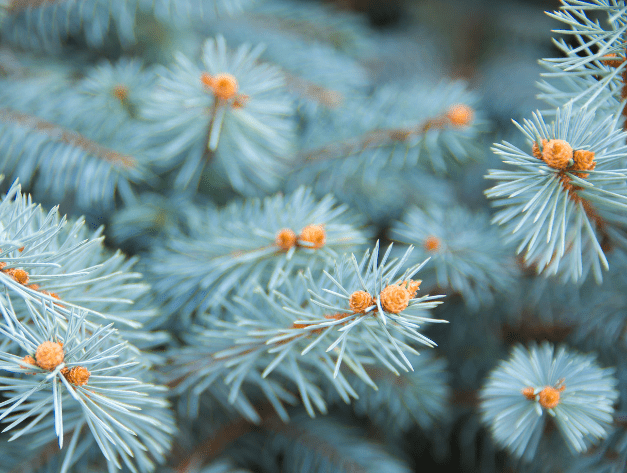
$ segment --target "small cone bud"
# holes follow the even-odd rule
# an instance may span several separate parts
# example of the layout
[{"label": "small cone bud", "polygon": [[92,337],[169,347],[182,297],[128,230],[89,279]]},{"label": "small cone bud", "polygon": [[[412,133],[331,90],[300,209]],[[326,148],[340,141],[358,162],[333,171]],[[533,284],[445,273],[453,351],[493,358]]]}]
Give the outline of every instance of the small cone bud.
[{"label": "small cone bud", "polygon": [[535,400],[535,391],[533,387],[527,387],[522,390],[522,394],[529,400]]},{"label": "small cone bud", "polygon": [[446,115],[452,125],[460,127],[469,125],[473,121],[474,113],[473,109],[466,105],[461,104],[457,104],[452,106],[448,111]]},{"label": "small cone bud", "polygon": [[247,95],[242,94],[238,94],[232,104],[233,108],[243,108],[246,104],[248,101],[250,97]]},{"label": "small cone bud", "polygon": [[29,355],[26,355],[22,360],[23,363],[30,365],[36,365],[36,362],[34,358]]},{"label": "small cone bud", "polygon": [[440,241],[437,237],[433,236],[429,236],[423,241],[423,246],[425,250],[431,252],[435,252],[439,250],[440,246]]},{"label": "small cone bud", "polygon": [[546,409],[550,409],[555,408],[558,404],[560,400],[560,390],[553,387],[547,386],[539,393],[539,402],[542,407]]},{"label": "small cone bud", "polygon": [[[21,359],[22,363],[24,363],[19,366],[22,368],[26,368],[24,369],[31,368],[37,365],[36,361],[32,356],[28,355],[27,355]],[[29,372],[25,374],[27,374],[32,375],[37,373],[34,372]]]},{"label": "small cone bud", "polygon": [[114,85],[112,92],[113,96],[122,102],[126,100],[128,97],[128,88],[125,86],[120,84],[115,86]]},{"label": "small cone bud", "polygon": [[61,344],[50,341],[46,341],[39,345],[35,353],[36,364],[43,369],[51,371],[64,361],[64,352]]},{"label": "small cone bud", "polygon": [[326,239],[326,234],[323,225],[309,225],[301,231],[300,240],[306,242],[310,243],[310,245],[302,245],[310,248],[318,249],[325,245]]},{"label": "small cone bud", "polygon": [[423,280],[408,280],[402,282],[401,285],[407,288],[410,294],[410,298],[414,298],[416,295],[422,281]]},{"label": "small cone bud", "polygon": [[324,318],[331,320],[340,320],[346,318],[349,314],[339,312],[341,313],[329,314],[324,315]]},{"label": "small cone bud", "polygon": [[39,291],[43,294],[48,295],[58,300],[60,300],[60,296],[59,298],[58,294],[44,290]]},{"label": "small cone bud", "polygon": [[[591,151],[581,150],[576,150],[573,155],[574,163],[572,169],[578,171],[587,171],[594,170],[596,166],[596,162],[594,161],[595,153]],[[586,179],[589,175],[589,173],[577,172],[579,173],[575,173],[578,177]]]},{"label": "small cone bud", "polygon": [[11,274],[15,280],[19,283],[23,285],[27,284],[29,280],[29,274],[25,271],[21,269],[15,269]]},{"label": "small cone bud", "polygon": [[543,139],[543,143],[542,157],[546,164],[556,169],[563,170],[573,164],[573,150],[569,143],[563,140],[554,139],[549,141]]},{"label": "small cone bud", "polygon": [[65,378],[72,384],[77,386],[81,386],[86,385],[88,381],[90,376],[90,372],[84,367],[80,366],[75,366],[65,373],[64,374]]},{"label": "small cone bud", "polygon": [[213,77],[209,74],[205,72],[204,71],[201,75],[201,81],[206,87],[211,88],[213,87]]},{"label": "small cone bud", "polygon": [[601,60],[602,63],[611,67],[619,67],[624,61],[624,59],[620,57],[616,54],[614,53],[610,53],[602,57]]},{"label": "small cone bud", "polygon": [[236,95],[238,90],[238,85],[237,81],[235,77],[229,74],[224,73],[222,74],[218,74],[214,79],[214,86],[213,88],[215,96],[224,100],[228,100]]},{"label": "small cone bud", "polygon": [[405,288],[398,285],[389,285],[383,289],[380,295],[380,299],[382,307],[385,311],[396,314],[407,308],[411,295],[408,289]]},{"label": "small cone bud", "polygon": [[238,91],[238,84],[236,78],[230,74],[224,73],[213,76],[205,72],[201,74],[201,82],[208,88],[212,89],[214,96],[219,99],[224,100],[228,100],[235,97]]},{"label": "small cone bud", "polygon": [[542,160],[542,153],[539,146],[537,142],[533,142],[532,147],[532,155],[538,159]]},{"label": "small cone bud", "polygon": [[280,248],[285,251],[289,250],[291,248],[296,245],[297,241],[297,237],[294,231],[290,229],[285,228],[278,232],[275,238],[275,244]]},{"label": "small cone bud", "polygon": [[366,309],[374,304],[373,298],[368,292],[364,291],[356,291],[351,294],[349,301],[350,308],[353,312],[358,313],[365,313]]}]

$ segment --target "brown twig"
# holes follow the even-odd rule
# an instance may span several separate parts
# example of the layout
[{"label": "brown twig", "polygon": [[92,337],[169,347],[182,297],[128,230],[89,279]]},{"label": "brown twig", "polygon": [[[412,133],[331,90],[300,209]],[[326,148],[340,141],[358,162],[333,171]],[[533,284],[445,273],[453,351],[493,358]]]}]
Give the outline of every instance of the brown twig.
[{"label": "brown twig", "polygon": [[38,8],[47,5],[45,4],[61,3],[66,0],[12,0],[7,8],[10,13],[15,13],[30,9]]},{"label": "brown twig", "polygon": [[275,417],[267,420],[263,426],[264,430],[277,434],[278,433],[282,434],[298,443],[307,445],[310,449],[320,453],[330,460],[331,463],[342,464],[345,470],[354,473],[364,473],[368,471],[364,466],[348,458],[337,449],[334,444],[328,441],[326,437],[313,435],[305,429],[299,429],[297,425],[284,423]]},{"label": "brown twig", "polygon": [[277,415],[269,403],[264,403],[255,409],[260,413],[261,420],[259,425],[252,424],[244,419],[240,419],[222,427],[196,446],[193,450],[174,470],[178,473],[186,473],[192,470],[193,468],[206,463],[215,458],[221,453],[232,443],[239,438],[263,425]]},{"label": "brown twig", "polygon": [[339,105],[343,100],[342,94],[333,90],[325,88],[307,80],[305,78],[283,71],[287,87],[293,92],[301,96],[312,100],[330,108],[333,108]]},{"label": "brown twig", "polygon": [[383,129],[370,131],[359,137],[352,138],[321,147],[310,152],[301,157],[302,162],[306,162],[323,159],[335,159],[344,157],[370,148],[406,142],[411,138],[425,133],[432,129],[443,129],[447,127],[459,128],[468,126],[473,121],[474,113],[472,108],[463,104],[454,104],[446,111],[440,115],[427,120],[422,123],[412,127],[405,127],[393,129]]},{"label": "brown twig", "polygon": [[46,135],[52,140],[69,144],[78,148],[90,154],[110,162],[116,165],[120,165],[126,168],[131,168],[136,166],[136,162],[133,157],[119,153],[113,150],[100,145],[73,131],[46,121],[35,116],[19,112],[6,108],[0,108],[0,121],[7,123],[13,123],[19,126],[26,127],[38,132]]},{"label": "brown twig", "polygon": [[375,130],[367,133],[359,137],[349,139],[321,147],[311,151],[302,157],[302,161],[307,162],[325,159],[338,159],[367,149],[385,145],[405,142],[410,138],[424,133],[433,128],[443,128],[447,125],[448,121],[444,116],[428,120],[419,126],[403,128]]}]

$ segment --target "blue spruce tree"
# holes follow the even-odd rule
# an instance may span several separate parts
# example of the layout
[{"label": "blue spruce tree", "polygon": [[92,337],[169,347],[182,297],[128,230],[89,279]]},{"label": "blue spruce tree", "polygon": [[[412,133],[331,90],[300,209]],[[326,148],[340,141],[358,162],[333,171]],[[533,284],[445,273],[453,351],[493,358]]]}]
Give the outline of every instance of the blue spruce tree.
[{"label": "blue spruce tree", "polygon": [[[291,0],[0,0],[0,423],[0,473],[44,472],[405,472],[430,470],[544,472],[623,472],[627,467],[627,332],[625,319],[627,280],[627,6],[623,0],[561,0],[548,15],[520,2],[382,2],[387,11],[349,12],[328,3]],[[380,29],[372,24],[393,18],[396,7],[412,20]],[[505,37],[516,39],[516,46],[502,46]]]}]

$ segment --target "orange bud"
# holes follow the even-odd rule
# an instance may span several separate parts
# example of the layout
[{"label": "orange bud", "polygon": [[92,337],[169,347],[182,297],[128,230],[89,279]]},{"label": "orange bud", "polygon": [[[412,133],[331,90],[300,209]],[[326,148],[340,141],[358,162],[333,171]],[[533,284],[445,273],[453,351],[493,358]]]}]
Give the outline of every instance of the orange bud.
[{"label": "orange bud", "polygon": [[214,96],[219,99],[224,100],[228,100],[236,96],[238,91],[238,84],[236,78],[230,74],[225,73],[217,74],[216,76],[212,76],[204,71],[201,75],[201,82],[208,88],[212,89]]},{"label": "orange bud", "polygon": [[86,385],[88,381],[90,376],[90,372],[85,368],[81,366],[75,366],[68,370],[67,372],[63,373],[66,379],[72,384],[77,386],[81,386]]},{"label": "orange bud", "polygon": [[383,289],[380,295],[380,299],[382,307],[385,311],[392,313],[397,314],[407,308],[411,295],[408,289],[398,285],[389,285]]},{"label": "orange bud", "polygon": [[37,348],[35,356],[36,364],[43,369],[52,370],[64,361],[64,352],[61,344],[50,341],[45,341]]},{"label": "orange bud", "polygon": [[560,391],[564,389],[559,390],[553,387],[547,386],[539,394],[539,402],[542,407],[546,409],[551,409],[557,406],[560,400]]},{"label": "orange bud", "polygon": [[529,400],[535,400],[535,391],[533,387],[526,387],[522,390],[522,394]]},{"label": "orange bud", "polygon": [[426,251],[433,252],[437,252],[440,247],[440,240],[435,236],[431,235],[426,238],[423,243],[423,247],[424,247]]},{"label": "orange bud", "polygon": [[25,271],[21,269],[15,269],[12,274],[13,278],[19,283],[23,285],[27,284],[29,280],[29,274]]},{"label": "orange bud", "polygon": [[310,245],[302,245],[307,247],[317,249],[321,248],[325,244],[326,240],[326,234],[323,225],[307,225],[301,232],[300,236],[300,240],[306,242],[310,243]]},{"label": "orange bud", "polygon": [[360,313],[365,313],[366,309],[374,304],[373,298],[368,292],[364,291],[356,291],[351,294],[349,301],[350,308],[353,312]]},{"label": "orange bud", "polygon": [[125,101],[128,97],[128,88],[123,85],[119,84],[115,86],[114,85],[112,92],[113,96],[119,100],[121,101]]},{"label": "orange bud", "polygon": [[[595,157],[595,153],[591,151],[581,150],[576,150],[573,155],[574,163],[571,169],[578,171],[587,171],[594,170],[596,166]],[[578,172],[576,175],[581,178],[587,178],[589,175],[589,173]]]},{"label": "orange bud", "polygon": [[573,164],[573,149],[567,141],[563,140],[554,139],[552,140],[542,140],[543,149],[542,152],[542,157],[546,164],[553,168],[563,170]]},{"label": "orange bud", "polygon": [[277,234],[275,238],[275,244],[282,250],[286,251],[295,246],[297,241],[297,237],[294,231],[290,229],[287,228],[280,230]]},{"label": "orange bud", "polygon": [[473,109],[466,105],[462,104],[456,104],[449,108],[446,116],[452,125],[460,127],[469,125],[472,121],[474,117],[474,113]]}]

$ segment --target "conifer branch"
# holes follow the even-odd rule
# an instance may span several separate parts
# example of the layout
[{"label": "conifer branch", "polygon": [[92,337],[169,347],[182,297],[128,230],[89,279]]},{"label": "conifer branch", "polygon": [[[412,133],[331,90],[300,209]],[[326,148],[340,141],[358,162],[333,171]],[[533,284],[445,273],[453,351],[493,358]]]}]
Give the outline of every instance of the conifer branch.
[{"label": "conifer branch", "polygon": [[[178,312],[178,318],[188,323],[195,316],[202,315],[207,308],[216,308],[228,303],[230,297],[237,294],[250,293],[250,288],[259,285],[272,289],[299,269],[309,268],[315,270],[327,266],[343,252],[355,250],[366,241],[366,232],[360,230],[361,222],[344,206],[336,206],[331,195],[317,202],[309,188],[301,187],[288,196],[276,195],[263,200],[251,199],[242,203],[234,203],[221,210],[210,207],[199,210],[196,227],[192,229],[189,236],[180,235],[154,247],[147,269],[154,279],[154,287],[163,294],[166,311],[173,314]],[[172,276],[178,277],[178,284],[171,285]]]},{"label": "conifer branch", "polygon": [[89,154],[99,158],[108,162],[115,166],[126,168],[132,168],[136,167],[137,163],[133,157],[119,153],[111,149],[104,147],[93,141],[86,138],[75,132],[46,121],[35,116],[4,108],[0,110],[0,121],[7,123],[12,123],[32,130],[38,133],[44,134],[52,140],[70,145],[80,149]]},{"label": "conifer branch", "polygon": [[[607,436],[613,417],[613,405],[618,395],[613,369],[601,369],[593,356],[568,351],[565,347],[556,348],[551,344],[545,342],[539,346],[532,343],[528,350],[521,346],[514,346],[508,360],[502,362],[493,370],[480,395],[482,419],[490,428],[496,441],[507,449],[515,456],[532,460],[543,435],[543,428],[549,418],[553,419],[569,448],[572,452],[584,452],[593,443]],[[596,400],[593,404],[588,403],[591,396]]]},{"label": "conifer branch", "polygon": [[[580,280],[591,268],[597,282],[602,280],[602,267],[607,270],[608,264],[603,247],[610,249],[606,219],[613,217],[619,229],[623,223],[613,215],[627,208],[627,196],[623,186],[627,170],[616,167],[627,147],[625,143],[626,134],[619,129],[614,116],[610,115],[595,121],[595,112],[584,109],[575,111],[570,104],[556,111],[555,121],[548,125],[540,113],[534,114],[533,120],[525,120],[518,128],[531,143],[531,153],[523,151],[509,143],[497,144],[493,149],[507,163],[516,167],[513,171],[491,171],[487,178],[506,181],[485,192],[488,197],[498,199],[495,204],[504,208],[495,215],[492,222],[508,225],[512,234],[511,239],[519,242],[517,251],[521,252],[526,246],[525,263],[537,265],[538,271],[546,270],[548,274],[561,274],[564,279]],[[593,208],[590,202],[595,202],[599,208]],[[602,218],[601,211],[608,216]]]},{"label": "conifer branch", "polygon": [[456,105],[444,114],[427,120],[422,123],[412,127],[405,127],[393,129],[383,129],[370,131],[359,137],[349,139],[334,143],[309,151],[300,157],[301,161],[305,163],[318,160],[337,159],[359,153],[371,148],[394,145],[400,143],[407,143],[412,139],[433,129],[445,129],[449,127],[464,127],[471,123],[474,114],[469,107],[462,105]]},{"label": "conifer branch", "polygon": [[[346,403],[357,394],[340,369],[343,365],[354,373],[353,381],[377,388],[364,369],[372,356],[394,374],[414,369],[407,354],[417,354],[416,345],[432,347],[436,344],[417,330],[424,323],[438,323],[446,321],[426,317],[424,311],[436,307],[440,302],[428,295],[417,298],[420,282],[410,279],[424,264],[414,265],[401,274],[400,269],[408,259],[411,249],[398,261],[389,259],[391,246],[378,266],[378,244],[371,254],[367,251],[359,264],[353,255],[336,262],[334,275],[327,273],[321,282],[313,281],[311,274],[299,276],[296,285],[286,280],[283,287],[288,293],[271,295],[258,290],[258,297],[236,298],[237,306],[228,309],[234,314],[234,321],[206,321],[212,328],[198,331],[187,338],[191,346],[175,352],[170,375],[176,393],[191,392],[194,397],[222,379],[230,388],[229,402],[235,402],[244,382],[258,385],[283,420],[287,420],[287,413],[281,402],[285,397],[281,385],[287,382],[297,388],[306,410],[313,418],[315,406],[320,412],[327,412],[323,393],[328,382],[322,384],[320,380],[327,379]],[[201,351],[194,347],[207,345],[206,340],[213,341]],[[237,375],[225,375],[230,371]]]}]

